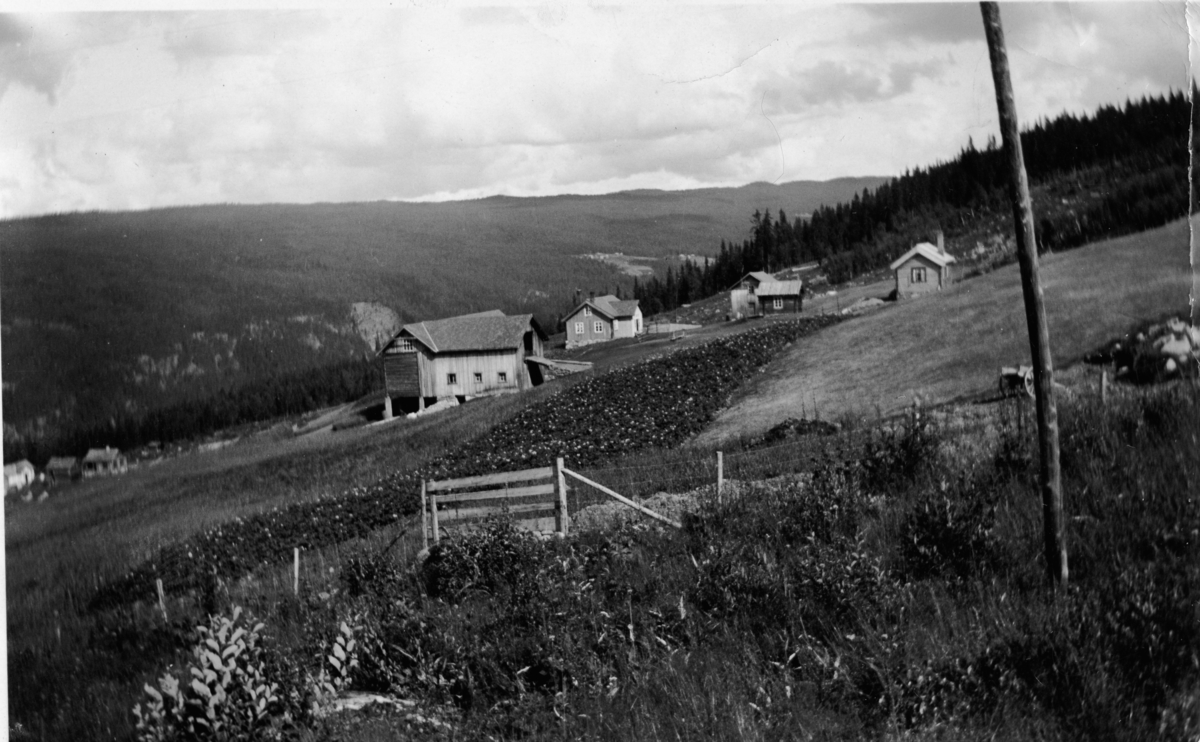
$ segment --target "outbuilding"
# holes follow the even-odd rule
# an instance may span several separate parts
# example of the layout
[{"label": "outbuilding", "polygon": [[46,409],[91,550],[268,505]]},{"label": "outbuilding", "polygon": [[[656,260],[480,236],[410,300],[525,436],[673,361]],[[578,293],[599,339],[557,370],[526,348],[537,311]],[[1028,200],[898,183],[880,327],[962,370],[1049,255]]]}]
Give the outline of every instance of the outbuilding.
[{"label": "outbuilding", "polygon": [[401,398],[418,411],[424,410],[426,402],[452,397],[461,399],[521,391],[542,383],[543,377],[539,366],[529,358],[541,358],[546,336],[531,314],[507,316],[497,309],[491,311],[405,325],[380,351],[385,375],[385,417],[391,417],[391,398]]},{"label": "outbuilding", "polygon": [[52,482],[60,484],[71,481],[79,475],[79,463],[77,458],[66,456],[53,456],[46,465],[46,473],[48,477]]},{"label": "outbuilding", "polygon": [[943,234],[939,231],[936,245],[926,242],[919,243],[891,264],[890,269],[895,273],[895,291],[897,299],[912,298],[940,290],[950,285],[953,279],[951,267],[956,259],[945,251]]}]

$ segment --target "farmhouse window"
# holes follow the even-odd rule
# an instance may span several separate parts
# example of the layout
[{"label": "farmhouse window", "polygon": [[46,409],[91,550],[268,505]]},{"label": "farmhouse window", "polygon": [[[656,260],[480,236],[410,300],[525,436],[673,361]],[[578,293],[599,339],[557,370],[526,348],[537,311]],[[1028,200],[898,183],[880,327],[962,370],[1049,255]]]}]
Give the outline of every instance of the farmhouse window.
[{"label": "farmhouse window", "polygon": [[457,373],[447,373],[447,384],[452,385],[457,384]]},{"label": "farmhouse window", "polygon": [[783,298],[776,297],[773,301],[773,309],[780,310],[784,308],[784,302]]},{"label": "farmhouse window", "polygon": [[593,327],[594,333],[599,334],[603,334],[603,323],[600,321],[595,321]]},{"label": "farmhouse window", "polygon": [[483,379],[482,373],[478,372],[474,372],[474,380],[476,384],[482,383]]},{"label": "farmhouse window", "polygon": [[591,315],[591,311],[590,307],[585,306],[583,310],[584,317],[585,316],[589,316]]},{"label": "farmhouse window", "polygon": [[927,280],[925,267],[913,267],[911,273],[911,283],[925,283]]},{"label": "farmhouse window", "polygon": [[585,322],[575,322],[575,335],[581,335],[585,333]]},{"label": "farmhouse window", "polygon": [[396,352],[412,352],[415,350],[411,339],[403,338],[398,338],[395,343],[394,348]]},{"label": "farmhouse window", "polygon": [[501,370],[498,374],[498,378],[499,382],[503,383],[507,383],[507,372]]}]

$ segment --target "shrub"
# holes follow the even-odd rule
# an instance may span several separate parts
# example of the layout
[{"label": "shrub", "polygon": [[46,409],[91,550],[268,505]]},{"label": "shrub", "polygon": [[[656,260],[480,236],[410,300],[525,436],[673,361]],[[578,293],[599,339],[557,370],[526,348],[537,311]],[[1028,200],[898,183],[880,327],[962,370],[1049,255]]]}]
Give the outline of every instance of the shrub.
[{"label": "shrub", "polygon": [[234,607],[231,617],[211,616],[208,625],[197,627],[198,640],[192,651],[194,660],[182,682],[168,673],[160,677],[158,689],[146,683],[144,690],[149,697],[144,710],[141,704],[134,708],[138,739],[142,742],[166,742],[170,740],[257,740],[278,738],[282,712],[277,694],[278,684],[267,681],[260,642],[263,623],[246,628],[240,607]]}]

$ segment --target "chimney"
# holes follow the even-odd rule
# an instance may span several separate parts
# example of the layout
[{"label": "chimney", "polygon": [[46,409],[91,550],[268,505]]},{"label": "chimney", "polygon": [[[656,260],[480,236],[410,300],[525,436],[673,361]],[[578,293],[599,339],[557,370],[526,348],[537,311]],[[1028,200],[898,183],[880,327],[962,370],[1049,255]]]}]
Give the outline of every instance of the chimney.
[{"label": "chimney", "polygon": [[944,235],[941,230],[937,230],[936,235],[936,242],[939,254],[945,255],[946,253],[944,243]]},{"label": "chimney", "polygon": [[593,290],[594,291],[589,291],[589,297],[592,301],[595,297],[595,291]]}]

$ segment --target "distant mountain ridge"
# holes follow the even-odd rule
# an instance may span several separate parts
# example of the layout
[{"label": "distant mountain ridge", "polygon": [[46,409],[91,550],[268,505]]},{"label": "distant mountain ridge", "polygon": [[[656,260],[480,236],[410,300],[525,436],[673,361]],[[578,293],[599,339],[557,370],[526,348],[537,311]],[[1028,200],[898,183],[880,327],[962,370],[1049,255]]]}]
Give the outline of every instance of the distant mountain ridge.
[{"label": "distant mountain ridge", "polygon": [[845,201],[886,179],[873,177],[674,191],[629,191],[593,196],[493,197],[471,201],[416,204],[397,202],[186,206],[131,212],[64,213],[0,221],[0,303],[6,436],[48,436],[65,427],[87,425],[282,374],[370,354],[374,347],[351,312],[356,304],[371,303],[394,311],[398,323],[495,308],[509,313],[530,312],[550,326],[577,291],[630,290],[632,280],[602,262],[576,257],[599,251],[653,257],[662,271],[682,254],[716,255],[721,239],[741,239],[751,227],[749,215],[759,208],[798,214]]}]

